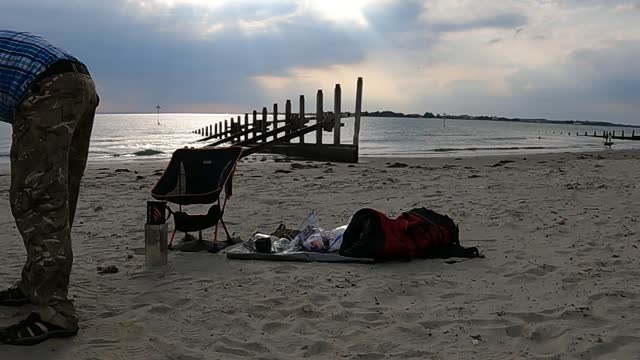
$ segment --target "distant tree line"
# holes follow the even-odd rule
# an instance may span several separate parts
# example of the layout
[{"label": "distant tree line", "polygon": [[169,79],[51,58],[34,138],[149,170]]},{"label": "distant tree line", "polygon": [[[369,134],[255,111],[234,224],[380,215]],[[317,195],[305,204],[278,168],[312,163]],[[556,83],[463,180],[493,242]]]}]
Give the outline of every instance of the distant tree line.
[{"label": "distant tree line", "polygon": [[474,115],[453,115],[444,113],[442,114],[438,113],[426,112],[422,115],[418,114],[405,114],[401,112],[387,111],[376,111],[372,112],[364,111],[361,116],[374,117],[410,118],[443,119],[475,120],[496,121],[518,122],[537,123],[553,123],[560,124],[581,125],[604,126],[612,126],[616,127],[629,126],[629,125],[618,124],[598,121],[562,120],[551,120],[543,118],[512,118],[493,116],[482,115],[478,116]]}]

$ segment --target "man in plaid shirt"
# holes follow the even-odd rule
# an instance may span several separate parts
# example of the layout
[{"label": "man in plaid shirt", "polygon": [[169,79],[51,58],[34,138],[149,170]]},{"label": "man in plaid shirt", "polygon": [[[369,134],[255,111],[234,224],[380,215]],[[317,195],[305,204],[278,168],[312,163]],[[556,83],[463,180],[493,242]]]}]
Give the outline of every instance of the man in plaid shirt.
[{"label": "man in plaid shirt", "polygon": [[91,133],[98,100],[94,84],[86,67],[79,60],[41,38],[28,33],[0,30],[0,121],[12,123],[11,172],[10,203],[12,212],[27,251],[27,258],[19,283],[0,293],[0,305],[17,306],[32,303],[36,311],[21,322],[0,330],[0,342],[16,345],[33,345],[53,337],[65,337],[75,335],[78,330],[78,320],[73,303],[67,298],[73,258],[70,235],[75,213],[81,179],[85,169]]}]

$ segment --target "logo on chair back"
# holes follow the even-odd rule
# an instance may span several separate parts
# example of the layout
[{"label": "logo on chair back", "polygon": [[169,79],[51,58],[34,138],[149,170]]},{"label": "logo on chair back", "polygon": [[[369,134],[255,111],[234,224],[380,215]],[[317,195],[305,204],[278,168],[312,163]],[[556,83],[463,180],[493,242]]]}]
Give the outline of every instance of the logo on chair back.
[{"label": "logo on chair back", "polygon": [[162,201],[147,201],[147,224],[158,225],[164,224],[166,221],[166,202]]}]

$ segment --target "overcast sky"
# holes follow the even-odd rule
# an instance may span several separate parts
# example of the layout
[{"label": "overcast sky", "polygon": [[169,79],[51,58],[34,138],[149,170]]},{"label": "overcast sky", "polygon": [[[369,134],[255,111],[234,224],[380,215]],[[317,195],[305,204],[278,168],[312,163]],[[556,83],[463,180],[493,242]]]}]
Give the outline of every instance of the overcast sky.
[{"label": "overcast sky", "polygon": [[329,95],[335,83],[342,83],[344,108],[352,109],[357,76],[364,77],[364,107],[368,110],[393,110],[405,112],[467,114],[595,120],[640,124],[640,1],[588,0],[291,0],[0,0],[0,27],[37,33],[62,47],[85,62],[91,70],[102,99],[101,112],[152,112],[158,103],[168,112],[243,112],[288,99],[296,99],[301,92],[307,95],[309,109],[314,107],[315,90],[322,88]]}]

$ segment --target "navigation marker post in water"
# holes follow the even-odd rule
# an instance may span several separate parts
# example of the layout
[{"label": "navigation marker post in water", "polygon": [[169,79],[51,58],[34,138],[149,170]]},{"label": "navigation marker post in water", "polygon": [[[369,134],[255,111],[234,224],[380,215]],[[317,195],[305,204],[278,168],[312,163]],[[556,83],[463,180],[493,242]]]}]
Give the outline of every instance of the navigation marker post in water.
[{"label": "navigation marker post in water", "polygon": [[158,105],[156,106],[157,112],[157,124],[160,125],[159,118],[160,109],[161,109],[160,105]]}]

